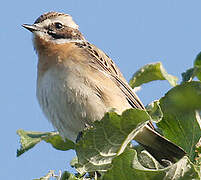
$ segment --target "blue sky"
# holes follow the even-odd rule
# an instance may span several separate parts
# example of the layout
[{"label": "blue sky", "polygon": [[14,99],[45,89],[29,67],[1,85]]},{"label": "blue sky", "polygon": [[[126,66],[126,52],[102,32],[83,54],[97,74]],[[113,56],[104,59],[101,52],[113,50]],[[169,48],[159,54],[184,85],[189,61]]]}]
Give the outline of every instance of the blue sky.
[{"label": "blue sky", "polygon": [[[16,149],[19,148],[19,139],[16,134],[16,130],[21,128],[26,130],[43,131],[49,131],[53,130],[51,125],[42,114],[36,99],[35,93],[37,57],[32,46],[31,33],[21,27],[22,23],[33,23],[38,16],[48,11],[59,11],[70,14],[79,25],[81,31],[89,41],[103,50],[117,63],[128,81],[134,72],[139,68],[144,65],[152,62],[161,61],[168,72],[181,78],[181,73],[192,66],[194,58],[201,50],[201,17],[200,13],[201,1],[197,0],[168,0],[164,1],[158,0],[147,1],[143,0],[121,1],[95,0],[79,0],[41,1],[37,0],[33,1],[14,1],[8,0],[1,2],[0,12],[1,22],[0,28],[1,52],[0,81],[1,83],[0,104],[1,128],[0,134],[1,136],[1,145],[0,166],[1,168],[0,179],[27,180],[40,177],[45,174],[51,169],[72,171],[69,165],[70,160],[76,155],[73,151],[63,152],[55,150],[48,144],[42,143],[20,157],[16,159]],[[143,85],[141,90],[138,94],[145,104],[161,97],[171,88],[167,82],[158,81]]]}]

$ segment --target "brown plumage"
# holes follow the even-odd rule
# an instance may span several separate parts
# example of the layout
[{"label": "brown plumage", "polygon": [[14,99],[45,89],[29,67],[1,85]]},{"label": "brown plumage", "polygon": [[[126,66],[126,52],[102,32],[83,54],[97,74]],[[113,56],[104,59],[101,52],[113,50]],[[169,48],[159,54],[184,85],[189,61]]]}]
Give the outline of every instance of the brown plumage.
[{"label": "brown plumage", "polygon": [[[120,115],[124,110],[131,108],[136,108],[145,110],[144,106],[140,100],[128,84],[119,69],[111,59],[102,51],[95,46],[86,41],[84,37],[78,29],[78,25],[72,20],[71,16],[61,13],[51,12],[43,15],[38,18],[33,25],[22,25],[34,34],[34,46],[38,54],[39,59],[38,66],[37,95],[39,103],[46,116],[63,137],[75,141],[79,132],[96,120],[101,120],[105,113],[113,109]],[[164,158],[174,162],[186,154],[183,150],[166,139],[156,132],[150,122],[140,130],[135,139],[141,144],[162,163]]]}]

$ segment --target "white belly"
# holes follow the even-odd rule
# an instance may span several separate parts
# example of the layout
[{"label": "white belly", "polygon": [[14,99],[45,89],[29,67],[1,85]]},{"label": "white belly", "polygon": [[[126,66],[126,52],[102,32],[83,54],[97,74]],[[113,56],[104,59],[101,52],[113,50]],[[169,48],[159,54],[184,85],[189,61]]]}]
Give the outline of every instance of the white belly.
[{"label": "white belly", "polygon": [[107,109],[103,103],[98,96],[94,93],[93,89],[89,87],[84,83],[84,79],[80,77],[75,75],[75,73],[60,70],[56,69],[50,69],[38,80],[37,87],[37,97],[40,105],[43,111],[46,116],[51,122],[55,128],[59,131],[62,136],[71,140],[75,141],[79,132],[82,130],[93,121],[100,120],[103,116]]}]

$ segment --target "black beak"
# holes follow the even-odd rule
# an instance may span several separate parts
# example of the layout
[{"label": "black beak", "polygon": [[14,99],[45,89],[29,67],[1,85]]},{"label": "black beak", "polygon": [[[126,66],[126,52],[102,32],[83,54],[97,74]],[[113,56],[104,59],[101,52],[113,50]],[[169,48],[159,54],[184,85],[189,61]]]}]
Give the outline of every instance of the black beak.
[{"label": "black beak", "polygon": [[32,32],[37,31],[41,30],[40,29],[38,26],[34,25],[23,24],[22,26]]}]

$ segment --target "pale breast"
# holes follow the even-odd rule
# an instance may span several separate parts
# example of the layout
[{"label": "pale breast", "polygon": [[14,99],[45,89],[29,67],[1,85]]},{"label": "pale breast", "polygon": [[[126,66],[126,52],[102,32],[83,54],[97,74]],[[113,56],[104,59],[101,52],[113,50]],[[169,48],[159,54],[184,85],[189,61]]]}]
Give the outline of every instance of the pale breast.
[{"label": "pale breast", "polygon": [[38,74],[37,91],[37,95],[39,103],[46,117],[51,121],[53,125],[60,133],[64,137],[75,141],[79,132],[96,120],[101,120],[105,113],[113,109],[120,114],[126,109],[131,108],[131,107],[127,100],[125,95],[119,87],[115,83],[108,74],[94,67],[90,66],[91,59],[92,57],[82,49],[78,49],[75,45],[71,44],[62,48],[55,46],[51,47],[58,53],[60,48],[59,54],[52,54],[46,49],[47,54],[43,56],[39,54]]},{"label": "pale breast", "polygon": [[104,114],[107,110],[106,106],[97,95],[94,90],[94,89],[89,86],[87,79],[82,76],[80,76],[80,72],[74,72],[80,68],[77,65],[76,68],[60,67],[51,68],[44,73],[43,76],[38,79],[37,88],[37,97],[40,105],[43,111],[46,116],[52,123],[55,128],[59,131],[62,136],[71,140],[75,141],[79,132],[82,130],[93,121],[101,119]]}]

